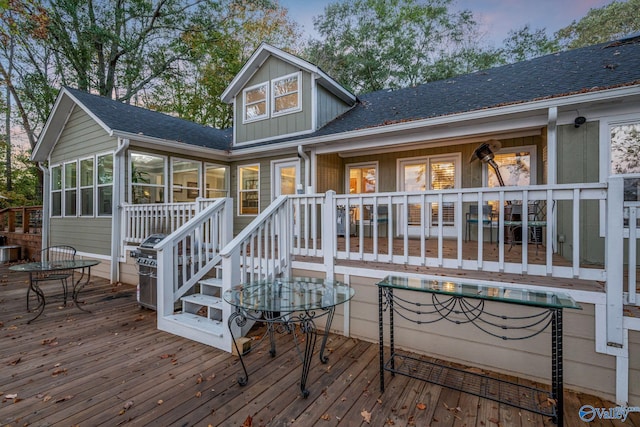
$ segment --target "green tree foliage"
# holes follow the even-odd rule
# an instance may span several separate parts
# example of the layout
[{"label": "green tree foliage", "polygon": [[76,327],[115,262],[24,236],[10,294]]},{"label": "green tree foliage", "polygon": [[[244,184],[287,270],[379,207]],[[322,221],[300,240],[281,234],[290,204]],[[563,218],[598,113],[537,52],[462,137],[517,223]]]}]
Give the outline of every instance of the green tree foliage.
[{"label": "green tree foliage", "polygon": [[452,0],[430,0],[426,1],[406,0],[347,0],[327,5],[322,16],[314,18],[314,27],[323,40],[309,40],[306,56],[347,87],[358,93],[390,88],[411,86],[477,69],[479,65],[493,64],[496,52],[484,51],[477,48],[477,25],[469,11],[451,12]]},{"label": "green tree foliage", "polygon": [[226,18],[215,27],[190,32],[182,39],[191,54],[189,60],[174,63],[152,89],[145,94],[144,104],[157,110],[175,114],[182,118],[218,128],[227,128],[233,124],[233,116],[231,107],[220,100],[220,96],[260,43],[264,42],[294,50],[300,36],[297,25],[288,18],[286,9],[279,6],[276,2],[264,1],[262,2],[239,2],[230,4],[226,11]]},{"label": "green tree foliage", "polygon": [[586,16],[578,21],[573,21],[571,25],[561,29],[556,33],[556,37],[559,43],[564,47],[570,49],[601,43],[617,39],[623,36],[640,31],[640,0],[629,0],[625,1],[615,1],[601,8],[595,9],[590,9]]},{"label": "green tree foliage", "polygon": [[513,63],[527,60],[558,51],[560,47],[558,41],[549,37],[546,33],[545,29],[538,29],[533,32],[528,24],[520,29],[510,31],[508,38],[504,40],[501,52],[501,59],[506,63]]}]

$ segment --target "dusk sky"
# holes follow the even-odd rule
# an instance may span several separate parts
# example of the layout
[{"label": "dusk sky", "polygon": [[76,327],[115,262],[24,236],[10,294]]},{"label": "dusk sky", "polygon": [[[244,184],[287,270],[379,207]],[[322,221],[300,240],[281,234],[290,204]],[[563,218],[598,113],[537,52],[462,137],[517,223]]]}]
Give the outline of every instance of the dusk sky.
[{"label": "dusk sky", "polygon": [[[528,23],[533,30],[537,29],[546,28],[547,34],[552,35],[558,30],[585,16],[590,8],[599,8],[613,2],[611,0],[456,0],[456,10],[471,10],[485,35],[485,42],[497,48],[507,36],[510,30],[519,29]],[[326,5],[336,1],[322,0],[280,0],[280,4],[287,8],[291,17],[300,24],[305,34],[305,40],[310,35],[315,35],[312,18],[322,14]]]}]

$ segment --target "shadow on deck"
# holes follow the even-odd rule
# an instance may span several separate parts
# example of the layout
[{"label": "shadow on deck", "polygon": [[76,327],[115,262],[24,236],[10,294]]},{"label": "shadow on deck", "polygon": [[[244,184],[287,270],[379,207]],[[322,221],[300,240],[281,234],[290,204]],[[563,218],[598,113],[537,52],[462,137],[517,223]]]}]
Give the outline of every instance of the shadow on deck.
[{"label": "shadow on deck", "polygon": [[[0,425],[57,425],[268,426],[384,426],[517,426],[552,425],[548,418],[459,392],[400,376],[388,377],[384,395],[378,389],[378,345],[332,334],[328,343],[329,363],[324,365],[314,358],[309,379],[310,398],[301,399],[298,389],[300,363],[291,339],[286,335],[278,336],[278,354],[273,358],[259,349],[246,357],[250,374],[249,383],[242,388],[235,382],[240,369],[236,357],[204,345],[156,330],[156,312],[137,307],[135,287],[113,286],[101,279],[94,279],[79,297],[92,313],[83,313],[72,305],[62,307],[59,283],[43,285],[46,295],[52,295],[43,315],[30,325],[26,325],[26,274],[12,273],[4,265],[0,269],[0,361],[2,368],[0,379]],[[565,422],[567,426],[579,425],[578,410],[584,404],[607,408],[615,405],[593,396],[565,391]],[[640,414],[631,414],[626,423],[593,421],[590,425],[640,426]]]}]

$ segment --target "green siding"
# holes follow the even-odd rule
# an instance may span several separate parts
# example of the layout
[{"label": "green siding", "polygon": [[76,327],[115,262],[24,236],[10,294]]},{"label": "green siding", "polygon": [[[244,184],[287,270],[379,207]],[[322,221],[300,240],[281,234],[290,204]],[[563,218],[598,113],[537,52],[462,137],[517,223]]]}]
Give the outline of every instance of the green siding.
[{"label": "green siding", "polygon": [[[117,138],[110,137],[105,130],[80,108],[76,106],[72,112],[51,154],[51,164],[57,164],[115,150],[117,146]],[[80,252],[110,256],[111,246],[111,233],[112,217],[69,217],[65,218],[50,218],[50,244],[70,244]]]},{"label": "green siding", "polygon": [[[312,130],[311,81],[311,74],[303,70],[302,75],[302,111],[257,121],[245,124],[243,122],[243,95],[241,90],[236,97],[235,109],[236,123],[236,143],[258,140]],[[250,80],[245,87],[249,87],[261,83],[268,82],[272,79],[300,71],[299,69],[288,63],[272,57],[267,60]]]},{"label": "green siding", "polygon": [[[559,184],[582,183],[594,183],[599,181],[599,122],[594,121],[577,128],[573,125],[559,126],[558,131],[558,161],[557,178]],[[604,240],[591,231],[599,229],[599,206],[598,202],[593,201],[588,203],[582,203],[580,207],[580,233],[582,237],[580,243],[580,261],[585,262],[601,263],[604,259]],[[571,257],[573,248],[572,241],[573,211],[571,203],[560,201],[558,205],[558,236],[564,236],[565,243],[560,243],[558,250],[562,256]]]},{"label": "green siding", "polygon": [[350,107],[321,86],[317,85],[317,109],[318,113],[317,124],[318,129],[350,109]]},{"label": "green siding", "polygon": [[102,153],[114,150],[117,146],[117,138],[110,137],[104,129],[79,107],[75,107],[69,118],[51,155],[51,164],[53,164],[89,156],[98,153]]},{"label": "green siding", "polygon": [[76,217],[78,218],[51,218],[50,227],[50,242],[52,245],[63,244],[73,246],[77,251],[94,254],[106,255],[110,255],[111,247],[111,217],[97,218]]}]

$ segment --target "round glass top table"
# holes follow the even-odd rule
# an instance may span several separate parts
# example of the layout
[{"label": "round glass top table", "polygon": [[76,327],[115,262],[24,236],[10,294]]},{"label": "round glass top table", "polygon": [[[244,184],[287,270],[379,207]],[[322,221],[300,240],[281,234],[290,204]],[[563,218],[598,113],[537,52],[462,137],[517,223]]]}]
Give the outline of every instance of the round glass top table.
[{"label": "round glass top table", "polygon": [[[64,302],[66,306],[67,291],[66,279],[62,279],[62,274],[67,271],[71,272],[76,270],[80,270],[80,276],[73,284],[72,298],[77,308],[88,313],[90,311],[80,306],[78,299],[79,291],[90,281],[91,273],[91,267],[98,265],[101,261],[93,260],[59,260],[57,261],[48,261],[34,262],[14,265],[8,268],[12,271],[29,273],[29,287],[36,295],[38,299],[37,315],[26,323],[29,323],[36,319],[43,313],[45,306],[45,295],[38,284],[40,281],[57,280],[62,280],[64,295]],[[27,294],[27,310],[29,297]]]},{"label": "round glass top table", "polygon": [[[336,281],[331,282],[320,279],[302,277],[286,278],[235,286],[223,293],[223,299],[235,309],[228,322],[234,345],[241,362],[243,373],[237,380],[240,385],[245,385],[248,380],[248,373],[243,360],[243,353],[239,348],[235,336],[248,320],[264,322],[267,328],[265,336],[269,336],[270,344],[270,355],[275,358],[275,332],[292,333],[295,345],[302,360],[302,370],[300,388],[302,396],[306,398],[309,394],[306,384],[318,334],[315,321],[324,316],[326,320],[319,356],[322,363],[327,363],[328,358],[323,355],[336,306],[349,301],[354,295],[354,290],[346,284]],[[301,332],[306,335],[304,352],[300,352],[295,325],[299,325]]]}]

